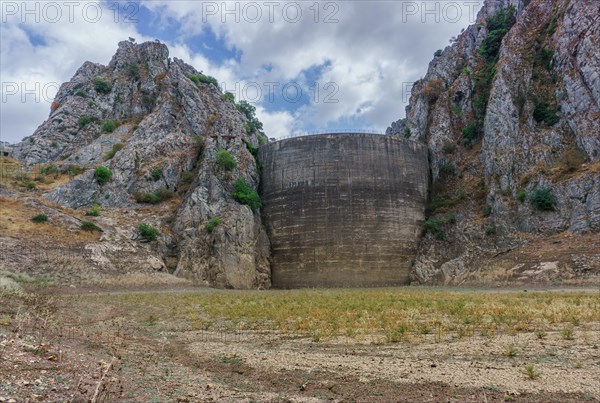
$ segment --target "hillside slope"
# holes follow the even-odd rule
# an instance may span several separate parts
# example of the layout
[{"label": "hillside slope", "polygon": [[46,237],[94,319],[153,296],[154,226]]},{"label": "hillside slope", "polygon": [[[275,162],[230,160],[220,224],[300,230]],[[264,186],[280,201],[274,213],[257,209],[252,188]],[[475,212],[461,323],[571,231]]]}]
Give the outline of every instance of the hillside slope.
[{"label": "hillside slope", "polygon": [[431,62],[426,76],[414,85],[405,119],[393,123],[387,133],[401,133],[410,138],[426,142],[429,148],[433,183],[424,238],[413,271],[413,282],[456,284],[517,280],[522,281],[565,282],[597,277],[600,272],[600,121],[600,3],[593,0],[523,1],[509,0],[487,0],[474,25],[465,30],[456,41]]},{"label": "hillside slope", "polygon": [[[119,210],[125,222],[128,215],[142,213],[145,222],[162,230],[151,249],[162,257],[169,270],[202,284],[219,287],[245,288],[270,287],[270,273],[268,264],[269,244],[258,213],[234,199],[235,182],[245,182],[248,193],[257,188],[259,177],[257,164],[251,152],[264,137],[249,105],[238,105],[219,90],[215,79],[202,74],[179,59],[170,60],[166,46],[158,42],[135,43],[121,42],[108,66],[86,62],[69,82],[62,84],[53,104],[49,118],[27,139],[15,146],[13,156],[25,164],[43,164],[46,169],[69,173],[69,179],[43,193],[44,198],[63,207],[85,210],[96,204],[102,209]],[[230,165],[218,161],[219,152],[231,161]],[[205,228],[210,220],[220,223],[213,228]],[[135,230],[137,223],[126,223]]]}]

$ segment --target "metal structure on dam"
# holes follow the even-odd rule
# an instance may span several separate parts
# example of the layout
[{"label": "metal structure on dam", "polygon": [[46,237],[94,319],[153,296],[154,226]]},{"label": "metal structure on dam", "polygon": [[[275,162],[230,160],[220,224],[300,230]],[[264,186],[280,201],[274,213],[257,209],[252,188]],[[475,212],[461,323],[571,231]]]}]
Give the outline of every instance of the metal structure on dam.
[{"label": "metal structure on dam", "polygon": [[411,266],[421,231],[427,197],[429,168],[427,146],[400,137],[363,133],[335,133],[290,138],[263,145],[260,150],[260,159],[263,165],[261,183],[262,211],[272,245],[272,282],[274,287],[283,288],[316,287],[359,287],[404,285],[408,283]]}]

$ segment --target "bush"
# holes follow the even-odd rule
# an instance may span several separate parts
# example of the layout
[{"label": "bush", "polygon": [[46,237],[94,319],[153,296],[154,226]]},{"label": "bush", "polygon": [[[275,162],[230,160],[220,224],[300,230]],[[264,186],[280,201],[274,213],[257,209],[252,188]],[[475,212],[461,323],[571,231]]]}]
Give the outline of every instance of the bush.
[{"label": "bush", "polygon": [[536,188],[532,193],[529,198],[529,203],[535,208],[541,211],[554,211],[557,204],[557,199],[553,194],[551,189],[547,188],[544,189]]},{"label": "bush", "polygon": [[411,130],[409,128],[405,128],[403,133],[403,137],[407,139],[409,139],[411,136]]},{"label": "bush", "polygon": [[175,192],[165,186],[161,186],[156,192],[155,194],[158,196],[160,201],[162,201],[170,199],[174,196]]},{"label": "bush", "polygon": [[111,84],[105,80],[100,77],[94,77],[93,80],[94,89],[99,93],[103,94],[107,94],[111,92],[112,88]]},{"label": "bush", "polygon": [[533,100],[534,105],[533,116],[537,123],[543,123],[549,126],[553,126],[558,123],[560,119],[557,114],[559,108],[550,106],[549,102],[544,99],[540,99],[536,97]]},{"label": "bush", "polygon": [[156,167],[150,172],[150,176],[152,180],[156,182],[156,181],[160,180],[163,176],[163,171],[161,167]]},{"label": "bush", "polygon": [[526,200],[527,195],[525,191],[521,190],[516,193],[516,200],[522,203]]},{"label": "bush", "polygon": [[112,133],[117,127],[118,126],[116,122],[112,120],[110,120],[102,123],[101,128],[102,132],[107,133]]},{"label": "bush", "polygon": [[237,109],[245,115],[248,120],[244,125],[245,132],[250,135],[254,133],[259,132],[263,129],[263,124],[255,117],[256,108],[248,102],[243,100],[236,105]]},{"label": "bush", "polygon": [[64,174],[65,173],[71,177],[73,177],[79,174],[83,171],[82,167],[81,167],[77,165],[70,165],[63,169]]},{"label": "bush", "polygon": [[215,228],[221,223],[221,218],[219,217],[215,217],[211,219],[206,223],[205,228],[208,233],[212,233]]},{"label": "bush", "polygon": [[103,232],[101,231],[103,230],[94,223],[89,221],[82,221],[81,224],[81,229],[85,231],[91,231],[89,232],[96,231]]},{"label": "bush", "polygon": [[88,96],[87,90],[83,88],[79,88],[75,93],[75,95],[80,97],[85,98]]},{"label": "bush", "polygon": [[454,175],[456,171],[455,165],[451,163],[443,163],[439,168],[439,172],[440,176],[444,176],[446,177],[452,175]]},{"label": "bush", "polygon": [[442,49],[438,49],[434,54],[434,57],[439,57],[443,54],[443,50]]},{"label": "bush", "polygon": [[237,163],[235,159],[232,154],[231,154],[226,150],[222,148],[218,150],[217,155],[217,163],[223,168],[228,171],[236,167]]},{"label": "bush", "polygon": [[502,40],[516,21],[515,14],[515,8],[511,6],[508,8],[502,8],[492,16],[487,19],[486,26],[488,30],[488,34],[484,39],[478,52],[489,61],[497,61]]},{"label": "bush", "polygon": [[218,88],[219,86],[217,79],[213,77],[201,74],[195,75],[197,74],[191,74],[187,77],[191,80],[192,80],[198,87],[200,83],[211,84]]},{"label": "bush", "polygon": [[234,199],[240,203],[246,205],[250,207],[252,211],[258,210],[262,205],[258,193],[253,189],[248,186],[246,182],[243,178],[238,178],[235,183],[235,190],[233,194]]},{"label": "bush", "polygon": [[181,179],[182,183],[187,184],[191,184],[193,181],[194,177],[194,173],[190,171],[185,171],[187,172],[183,172],[182,175]]},{"label": "bush", "polygon": [[477,125],[474,123],[472,123],[463,128],[461,132],[464,139],[470,141],[472,141],[476,139],[478,135]]},{"label": "bush", "polygon": [[146,242],[150,242],[155,241],[160,233],[159,230],[147,224],[143,223],[139,224],[138,228],[137,228],[140,235]]},{"label": "bush", "polygon": [[451,142],[446,142],[443,144],[442,151],[446,154],[453,154],[456,148],[455,144]]},{"label": "bush", "polygon": [[94,203],[89,211],[86,211],[85,214],[87,216],[91,216],[96,217],[100,216],[100,209],[98,204],[96,203]]},{"label": "bush", "polygon": [[113,174],[109,169],[103,166],[100,166],[95,169],[94,177],[99,185],[102,186],[108,182],[112,178]]},{"label": "bush", "polygon": [[486,236],[490,236],[496,234],[496,226],[489,226],[491,227],[487,227],[485,231]]},{"label": "bush", "polygon": [[48,216],[42,213],[36,215],[31,218],[32,221],[38,223],[43,223],[48,221]]},{"label": "bush", "polygon": [[256,160],[258,157],[258,147],[254,147],[251,143],[245,140],[243,140],[244,143],[249,152],[253,155]]},{"label": "bush", "polygon": [[264,133],[260,132],[257,133],[257,138],[259,145],[264,145],[268,143],[268,139],[266,135]]},{"label": "bush", "polygon": [[40,173],[43,175],[59,175],[60,173],[60,171],[57,165],[55,164],[50,164],[41,168]]},{"label": "bush", "polygon": [[445,239],[445,235],[441,227],[445,223],[441,220],[437,219],[430,219],[426,221],[425,221],[423,225],[424,230],[425,234],[430,233],[434,234],[437,240],[443,240]]},{"label": "bush", "polygon": [[160,202],[162,198],[158,195],[154,193],[150,192],[137,192],[133,195],[135,200],[139,203],[143,203],[156,204]]},{"label": "bush", "polygon": [[457,220],[456,214],[454,213],[450,213],[447,217],[447,222],[451,224],[455,224]]},{"label": "bush", "polygon": [[235,105],[235,97],[233,93],[226,91],[223,95],[223,99],[230,102],[231,103]]},{"label": "bush", "polygon": [[35,189],[36,187],[36,183],[32,181],[29,181],[26,185],[26,189],[31,190]]},{"label": "bush", "polygon": [[486,217],[490,215],[491,215],[492,211],[492,206],[488,205],[486,205],[483,209],[483,213]]},{"label": "bush", "polygon": [[92,116],[86,115],[82,115],[79,119],[79,125],[80,129],[83,129],[87,124],[91,123],[94,119]]},{"label": "bush", "polygon": [[113,145],[111,150],[104,155],[104,160],[106,161],[112,159],[118,151],[120,151],[125,146],[121,143],[117,143]]}]

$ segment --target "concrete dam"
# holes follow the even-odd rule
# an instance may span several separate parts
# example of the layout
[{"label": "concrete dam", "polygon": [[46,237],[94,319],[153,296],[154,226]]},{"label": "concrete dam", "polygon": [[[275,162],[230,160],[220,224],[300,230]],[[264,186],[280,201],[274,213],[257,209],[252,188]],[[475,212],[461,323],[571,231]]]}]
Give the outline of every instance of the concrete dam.
[{"label": "concrete dam", "polygon": [[336,133],[291,138],[269,143],[260,148],[260,159],[262,163],[261,194],[263,205],[263,216],[272,245],[272,285],[279,288],[322,287],[369,287],[407,285],[412,262],[415,255],[424,217],[424,209],[427,199],[429,167],[427,149],[425,145],[394,136],[360,133]]}]

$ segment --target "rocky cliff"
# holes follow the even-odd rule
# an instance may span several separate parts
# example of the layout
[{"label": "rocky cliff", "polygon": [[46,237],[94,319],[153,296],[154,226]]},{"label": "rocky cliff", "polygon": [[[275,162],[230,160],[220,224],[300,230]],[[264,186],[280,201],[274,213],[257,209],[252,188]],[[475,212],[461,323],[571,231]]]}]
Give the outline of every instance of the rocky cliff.
[{"label": "rocky cliff", "polygon": [[455,284],[511,280],[566,281],[600,275],[600,245],[597,240],[600,229],[600,23],[600,3],[594,0],[521,1],[511,0],[487,0],[474,25],[467,28],[451,46],[436,54],[425,77],[414,85],[405,119],[393,123],[387,133],[399,133],[428,144],[433,182],[424,237],[411,275],[414,282]]},{"label": "rocky cliff", "polygon": [[[43,164],[46,169],[69,173],[69,179],[45,192],[42,197],[63,207],[85,211],[95,204],[101,209],[119,210],[121,218],[140,214],[139,220],[160,229],[158,240],[145,249],[163,258],[163,266],[179,275],[210,286],[238,288],[270,287],[270,274],[268,262],[269,246],[258,212],[235,199],[236,183],[242,183],[247,193],[257,188],[259,177],[258,166],[251,152],[264,137],[249,105],[239,105],[227,94],[222,94],[213,78],[205,75],[178,59],[171,60],[166,46],[158,42],[137,43],[126,41],[119,43],[117,52],[107,66],[86,62],[70,81],[61,86],[51,108],[50,116],[33,134],[15,147],[13,157],[27,164]],[[119,244],[123,240],[109,235],[112,231],[104,231],[104,242]],[[135,222],[131,224],[126,236],[136,237]]]}]

